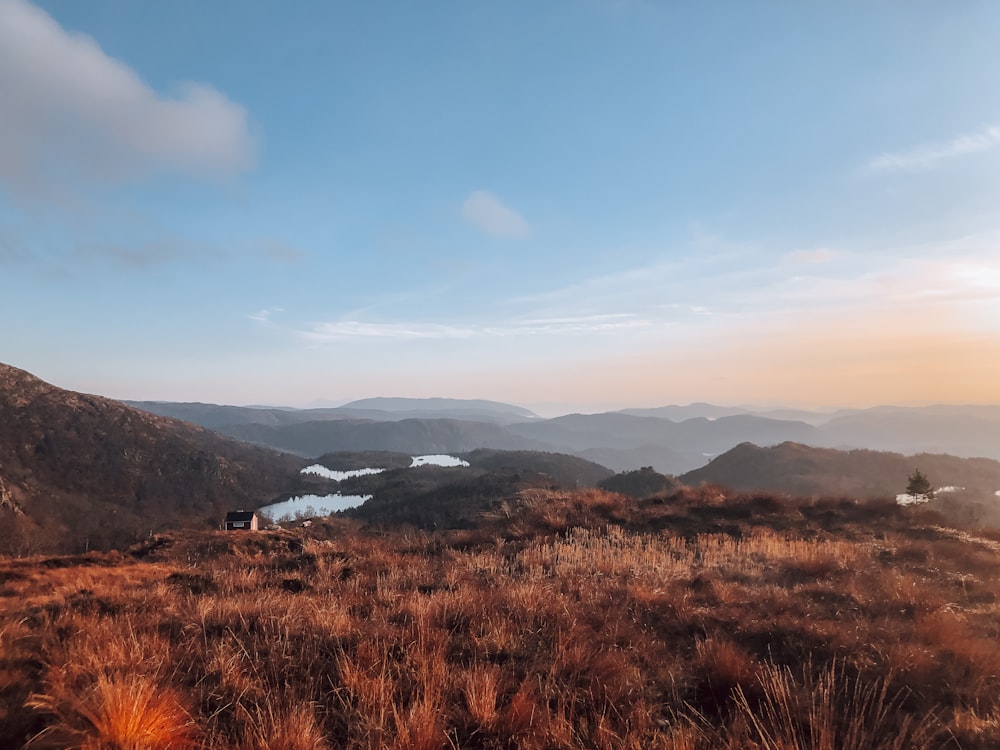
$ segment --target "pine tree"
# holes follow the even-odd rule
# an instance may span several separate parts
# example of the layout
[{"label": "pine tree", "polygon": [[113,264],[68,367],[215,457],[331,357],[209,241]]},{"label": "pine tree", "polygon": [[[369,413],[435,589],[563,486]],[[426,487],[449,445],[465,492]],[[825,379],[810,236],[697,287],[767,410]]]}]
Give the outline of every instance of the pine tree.
[{"label": "pine tree", "polygon": [[934,495],[934,490],[929,480],[919,469],[915,469],[913,473],[908,478],[906,493],[914,497],[921,497],[927,500],[933,499]]}]

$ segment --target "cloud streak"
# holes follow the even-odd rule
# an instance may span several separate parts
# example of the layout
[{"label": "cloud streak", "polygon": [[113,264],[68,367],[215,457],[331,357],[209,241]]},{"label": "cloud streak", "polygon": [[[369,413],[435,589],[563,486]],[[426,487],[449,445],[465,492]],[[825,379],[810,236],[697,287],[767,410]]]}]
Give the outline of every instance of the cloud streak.
[{"label": "cloud streak", "polygon": [[471,193],[463,204],[462,212],[464,219],[485,233],[492,236],[515,239],[527,237],[530,233],[530,227],[526,220],[517,212],[504,204],[495,196],[488,191],[478,190]]},{"label": "cloud streak", "polygon": [[272,316],[278,313],[284,312],[284,308],[280,307],[275,307],[271,308],[264,308],[257,312],[247,316],[249,319],[265,325],[272,325]]},{"label": "cloud streak", "polygon": [[69,178],[90,183],[111,183],[134,179],[163,170],[199,176],[219,177],[236,174],[253,166],[256,146],[248,131],[246,110],[207,84],[182,83],[175,97],[164,97],[153,90],[127,65],[107,55],[91,37],[65,31],[45,12],[24,0],[0,0],[0,102],[4,103],[0,123],[0,185],[19,197],[47,197]]},{"label": "cloud streak", "polygon": [[869,169],[875,172],[922,171],[934,168],[949,160],[970,154],[994,149],[1000,146],[1000,127],[990,126],[978,132],[959,136],[946,143],[926,144],[908,151],[892,153],[883,153],[870,161],[868,165]]},{"label": "cloud streak", "polygon": [[495,325],[465,325],[426,323],[371,322],[355,320],[345,320],[319,323],[298,333],[303,339],[316,343],[332,342],[353,339],[442,340],[465,340],[489,338],[509,338],[531,336],[609,333],[650,327],[651,322],[628,313],[531,319],[510,321]]}]

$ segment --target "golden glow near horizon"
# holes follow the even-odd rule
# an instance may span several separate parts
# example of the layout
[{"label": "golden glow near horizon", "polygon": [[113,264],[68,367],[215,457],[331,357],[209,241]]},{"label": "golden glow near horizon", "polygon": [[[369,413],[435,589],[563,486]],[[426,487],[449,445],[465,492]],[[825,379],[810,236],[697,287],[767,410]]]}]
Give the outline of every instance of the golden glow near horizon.
[{"label": "golden glow near horizon", "polygon": [[505,387],[501,376],[490,384],[520,401],[608,402],[644,406],[705,401],[727,404],[783,404],[810,407],[870,406],[879,404],[1000,403],[1000,267],[937,262],[921,268],[920,274],[864,282],[865,295],[852,295],[843,287],[845,301],[815,309],[800,307],[766,314],[752,313],[709,322],[664,341],[657,350],[609,358],[579,359],[564,367],[557,364],[547,371],[519,372]]},{"label": "golden glow near horizon", "polygon": [[811,281],[812,291],[782,302],[780,310],[704,315],[685,325],[667,326],[630,343],[625,335],[593,339],[596,345],[547,353],[539,347],[526,365],[513,356],[524,341],[499,339],[483,344],[472,338],[442,349],[441,360],[407,360],[407,352],[433,346],[435,342],[399,343],[400,365],[363,369],[360,377],[341,367],[333,378],[325,368],[309,369],[290,352],[287,359],[256,368],[246,382],[218,383],[207,366],[186,382],[166,376],[149,380],[142,392],[126,391],[124,386],[89,384],[88,390],[131,398],[304,405],[323,396],[337,402],[377,395],[424,397],[484,398],[526,405],[548,403],[582,411],[700,401],[728,404],[788,405],[811,408],[872,406],[877,404],[1000,403],[1000,268],[983,264],[938,262],[910,267],[906,273],[863,279],[853,287],[848,281]]},{"label": "golden glow near horizon", "polygon": [[885,403],[1000,402],[1000,43],[1000,3],[866,3],[847,24],[838,8],[816,3],[673,3],[458,3],[449,8],[447,24],[415,2],[399,15],[373,3],[318,3],[303,15],[263,3],[257,12],[201,14],[166,3],[0,1],[0,321],[0,358],[63,387],[124,398],[302,406],[376,396],[484,398],[521,404],[560,403],[579,410],[703,401],[849,407]]}]

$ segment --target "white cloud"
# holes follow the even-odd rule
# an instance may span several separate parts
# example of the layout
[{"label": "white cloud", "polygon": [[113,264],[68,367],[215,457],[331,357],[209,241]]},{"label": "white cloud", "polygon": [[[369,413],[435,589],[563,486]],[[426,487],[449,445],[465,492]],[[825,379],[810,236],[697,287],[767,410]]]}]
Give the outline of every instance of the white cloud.
[{"label": "white cloud", "polygon": [[352,320],[319,323],[299,334],[305,339],[317,343],[366,338],[408,340],[421,339],[449,340],[481,338],[508,338],[522,336],[534,336],[576,334],[595,334],[649,327],[650,322],[627,313],[516,320],[508,321],[492,325],[464,326],[446,324],[420,323],[367,322]]},{"label": "white cloud", "polygon": [[486,191],[478,190],[471,193],[463,204],[463,217],[484,232],[494,236],[513,238],[522,238],[530,235],[530,227],[524,218],[518,213],[504,204],[496,196]]},{"label": "white cloud", "polygon": [[197,83],[183,83],[175,97],[164,97],[153,90],[127,65],[108,56],[92,38],[62,29],[47,13],[23,0],[0,0],[0,99],[3,111],[0,121],[0,184],[17,195],[38,197],[49,193],[68,177],[88,181],[114,181],[137,178],[153,170],[169,170],[198,175],[221,176],[243,171],[254,164],[254,142],[248,131],[245,110],[212,87]]},{"label": "white cloud", "polygon": [[345,320],[320,323],[301,333],[305,339],[317,342],[334,341],[355,338],[410,339],[456,339],[469,338],[475,335],[475,331],[470,328],[446,325],[413,323],[383,323]]},{"label": "white cloud", "polygon": [[989,150],[1000,146],[1000,127],[991,126],[976,133],[959,136],[946,143],[926,144],[908,151],[893,153],[883,153],[869,162],[869,169],[880,172],[895,171],[920,171],[932,168],[947,160],[973,153]]}]

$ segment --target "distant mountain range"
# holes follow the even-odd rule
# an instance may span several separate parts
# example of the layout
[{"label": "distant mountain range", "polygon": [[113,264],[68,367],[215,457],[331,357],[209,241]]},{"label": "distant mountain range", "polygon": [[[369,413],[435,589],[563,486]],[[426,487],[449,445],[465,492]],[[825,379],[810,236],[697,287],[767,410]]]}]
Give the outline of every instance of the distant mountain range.
[{"label": "distant mountain range", "polygon": [[280,425],[242,424],[216,428],[222,433],[245,441],[307,457],[314,457],[328,452],[374,450],[407,453],[411,455],[464,452],[482,448],[509,450],[547,450],[546,444],[512,434],[502,426],[493,423],[436,418],[428,419],[407,418],[396,421],[381,421],[350,419],[314,421]]},{"label": "distant mountain range", "polygon": [[406,418],[417,415],[478,421],[503,421],[503,423],[539,419],[538,415],[525,408],[499,402],[484,400],[441,398],[393,398],[378,397],[352,401],[339,408],[355,411],[383,412],[392,415],[405,415],[400,418]]},{"label": "distant mountain range", "polygon": [[757,410],[701,404],[589,414],[572,414],[545,420],[520,407],[495,402],[452,399],[374,399],[358,401],[335,408],[295,410],[154,402],[130,402],[140,408],[189,421],[253,443],[310,457],[337,450],[388,450],[416,452],[458,452],[482,448],[513,450],[540,450],[569,453],[623,472],[649,465],[662,473],[679,474],[701,467],[710,459],[745,441],[764,446],[790,441],[817,447],[892,451],[902,453],[945,453],[963,457],[1000,458],[1000,406],[881,407],[825,413],[775,408]]},{"label": "distant mountain range", "polygon": [[184,420],[212,429],[248,424],[272,426],[284,426],[308,422],[346,420],[399,421],[406,419],[447,419],[494,424],[505,424],[540,419],[537,415],[521,407],[492,401],[439,398],[418,399],[408,398],[370,398],[351,402],[338,407],[295,409],[284,407],[256,407],[219,405],[191,402],[129,401],[123,402],[152,413]]},{"label": "distant mountain range", "polygon": [[[904,490],[908,474],[918,467],[938,486],[953,485],[966,489],[938,501],[979,519],[991,517],[1000,500],[1000,444],[1000,407],[888,407],[833,414],[818,422],[742,413],[705,404],[651,411],[688,417],[677,421],[643,413],[613,412],[542,419],[518,407],[493,402],[444,399],[369,399],[333,409],[294,409],[141,402],[137,408],[109,399],[60,389],[16,368],[0,364],[0,551],[37,551],[119,545],[164,525],[214,525],[227,509],[259,507],[289,493],[330,491],[324,480],[299,474],[306,461],[338,451],[390,451],[410,455],[445,453],[469,455],[474,467],[455,476],[468,484],[449,485],[455,511],[467,490],[492,503],[494,492],[540,482],[574,487],[609,480],[605,466],[618,472],[648,468],[622,480],[636,493],[648,486],[671,486],[655,473],[676,475],[686,484],[721,483],[735,488],[806,495],[891,496]],[[423,477],[426,492],[439,492],[454,476],[426,471],[421,474],[388,473],[367,479],[404,518],[413,477]],[[480,419],[453,419],[455,413],[480,415]]]},{"label": "distant mountain range", "polygon": [[719,406],[702,402],[686,405],[671,405],[662,407],[623,409],[622,413],[663,418],[679,421],[700,417],[711,419],[742,414],[782,420],[801,421],[818,426],[839,418],[860,414],[883,415],[907,413],[931,416],[962,417],[977,417],[996,421],[1000,419],[1000,405],[932,405],[916,407],[879,406],[862,409],[810,410],[776,407],[761,408],[757,407]]}]

